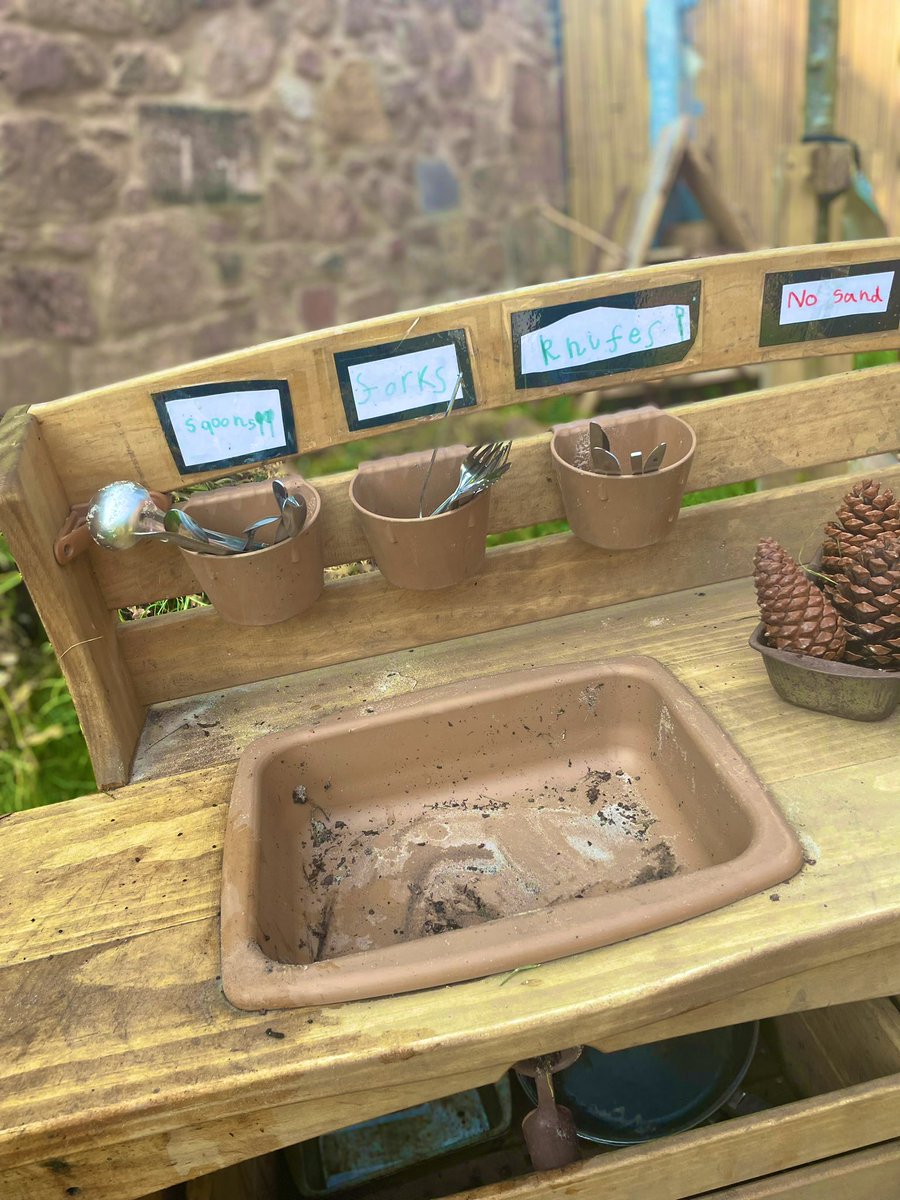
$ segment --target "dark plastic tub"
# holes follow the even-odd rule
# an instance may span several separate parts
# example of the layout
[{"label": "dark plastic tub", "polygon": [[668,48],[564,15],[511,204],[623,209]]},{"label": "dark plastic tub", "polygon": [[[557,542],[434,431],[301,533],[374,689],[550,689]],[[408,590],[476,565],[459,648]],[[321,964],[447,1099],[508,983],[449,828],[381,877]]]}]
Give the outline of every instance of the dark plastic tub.
[{"label": "dark plastic tub", "polygon": [[783,699],[797,706],[832,715],[859,721],[879,721],[891,716],[900,701],[900,671],[882,671],[775,649],[764,643],[764,626],[759,623],[749,641],[750,647],[761,654],[772,686]]},{"label": "dark plastic tub", "polygon": [[[693,1128],[710,1118],[737,1094],[758,1046],[759,1022],[752,1022],[695,1033],[609,1053],[586,1046],[578,1060],[553,1076],[556,1100],[571,1111],[579,1138],[610,1146],[632,1145]],[[533,1103],[537,1099],[534,1081],[517,1072],[518,1080]],[[752,1111],[765,1106],[755,1101],[748,1106],[736,1105],[737,1112]]]},{"label": "dark plastic tub", "polygon": [[461,1148],[474,1146],[502,1135],[510,1127],[512,1111],[509,1079],[505,1076],[495,1085],[489,1085],[373,1119],[288,1148],[285,1154],[294,1182],[302,1195],[310,1197],[328,1197]]}]

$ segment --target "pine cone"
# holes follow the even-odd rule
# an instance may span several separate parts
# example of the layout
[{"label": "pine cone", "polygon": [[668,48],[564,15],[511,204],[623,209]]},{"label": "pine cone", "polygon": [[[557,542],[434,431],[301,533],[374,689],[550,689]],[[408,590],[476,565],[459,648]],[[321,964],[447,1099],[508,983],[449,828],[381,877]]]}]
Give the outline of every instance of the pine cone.
[{"label": "pine cone", "polygon": [[840,559],[840,568],[834,575],[833,605],[841,617],[847,635],[846,662],[879,669],[900,670],[900,538],[887,535]]},{"label": "pine cone", "polygon": [[881,492],[879,483],[871,480],[865,480],[855,486],[846,494],[836,515],[844,532],[858,539],[869,539],[879,538],[887,534],[900,534],[900,504],[891,490],[886,488]]},{"label": "pine cone", "polygon": [[756,589],[760,612],[768,643],[775,648],[832,660],[842,659],[846,643],[846,637],[840,619],[828,599],[823,593],[774,539],[766,538],[759,543],[754,560]]},{"label": "pine cone", "polygon": [[[853,487],[845,496],[836,514],[839,524],[833,521],[826,524],[822,551],[821,570],[829,577],[842,572],[841,560],[848,557],[858,562],[861,551],[869,547],[873,539],[900,532],[900,505],[889,488],[881,492],[879,482],[865,480]],[[824,585],[826,593],[831,597],[833,589],[830,581]]]}]

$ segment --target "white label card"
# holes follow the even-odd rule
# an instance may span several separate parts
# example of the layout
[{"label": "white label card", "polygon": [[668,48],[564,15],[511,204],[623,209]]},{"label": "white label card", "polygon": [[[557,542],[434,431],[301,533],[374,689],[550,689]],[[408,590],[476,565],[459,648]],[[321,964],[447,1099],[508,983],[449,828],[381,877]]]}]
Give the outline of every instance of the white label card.
[{"label": "white label card", "polygon": [[407,414],[419,408],[429,408],[439,402],[449,403],[451,392],[461,371],[456,344],[449,343],[367,362],[359,362],[349,367],[349,380],[358,419],[364,423],[397,414]]},{"label": "white label card", "polygon": [[832,278],[782,285],[780,319],[781,325],[838,318],[851,315],[886,312],[889,304],[895,272],[889,271],[836,279]]},{"label": "white label card", "polygon": [[603,361],[688,341],[691,337],[691,314],[688,305],[675,304],[635,309],[626,309],[601,305],[572,314],[539,329],[521,335],[521,374],[526,375],[568,370],[574,366]]},{"label": "white label card", "polygon": [[260,461],[296,451],[296,446],[289,390],[286,381],[247,381],[233,384],[208,384],[176,389],[154,395],[154,401],[170,447],[181,470],[188,471]]}]

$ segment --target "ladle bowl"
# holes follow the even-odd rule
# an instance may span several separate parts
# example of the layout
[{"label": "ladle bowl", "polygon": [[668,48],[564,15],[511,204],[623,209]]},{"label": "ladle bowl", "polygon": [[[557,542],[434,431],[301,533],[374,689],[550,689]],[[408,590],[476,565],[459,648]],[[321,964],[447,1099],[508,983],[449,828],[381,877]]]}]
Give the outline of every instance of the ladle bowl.
[{"label": "ladle bowl", "polygon": [[108,549],[124,550],[133,547],[142,534],[163,532],[164,528],[164,513],[159,508],[147,489],[138,484],[128,481],[116,481],[101,488],[93,498],[86,516],[86,523],[94,541]]}]

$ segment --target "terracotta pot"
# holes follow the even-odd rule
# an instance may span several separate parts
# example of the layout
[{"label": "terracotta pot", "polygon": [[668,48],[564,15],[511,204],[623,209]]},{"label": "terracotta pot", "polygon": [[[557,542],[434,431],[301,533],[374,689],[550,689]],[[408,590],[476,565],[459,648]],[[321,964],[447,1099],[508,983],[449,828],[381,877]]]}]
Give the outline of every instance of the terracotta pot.
[{"label": "terracotta pot", "polygon": [[777,693],[785,700],[797,706],[854,720],[875,721],[884,719],[891,715],[900,701],[900,671],[883,671],[776,649],[766,645],[764,627],[759,623],[749,641],[750,646],[762,655],[770,682]]},{"label": "terracotta pot", "polygon": [[618,550],[642,548],[661,540],[671,529],[677,518],[696,446],[696,436],[689,425],[670,414],[649,408],[602,418],[602,425],[609,437],[611,450],[629,473],[629,453],[640,449],[645,459],[660,441],[668,444],[663,468],[650,474],[609,476],[574,466],[575,451],[590,422],[583,421],[555,427],[551,444],[552,456],[570,528],[581,540],[603,549]]},{"label": "terracotta pot", "polygon": [[[476,574],[484,561],[491,488],[458,509],[436,516],[418,517],[421,490],[431,457],[431,451],[361,464],[350,485],[350,497],[360,519],[373,556],[382,574],[396,587],[414,590],[434,590],[454,585]],[[424,511],[428,513],[453,491],[459,480],[459,468],[468,450],[463,445],[439,449],[425,498]]]},{"label": "terracotta pot", "polygon": [[[319,516],[321,511],[320,495],[312,486],[296,476],[283,478],[288,492],[306,499],[307,514],[303,529],[298,535],[259,551],[225,556],[208,555],[178,548],[201,587],[224,620],[238,625],[261,626],[282,622],[298,615],[313,604],[321,593],[324,583]],[[278,506],[269,481],[229,487],[195,495],[182,508],[198,522],[220,532],[238,535],[251,524],[267,516],[278,515]]]}]

